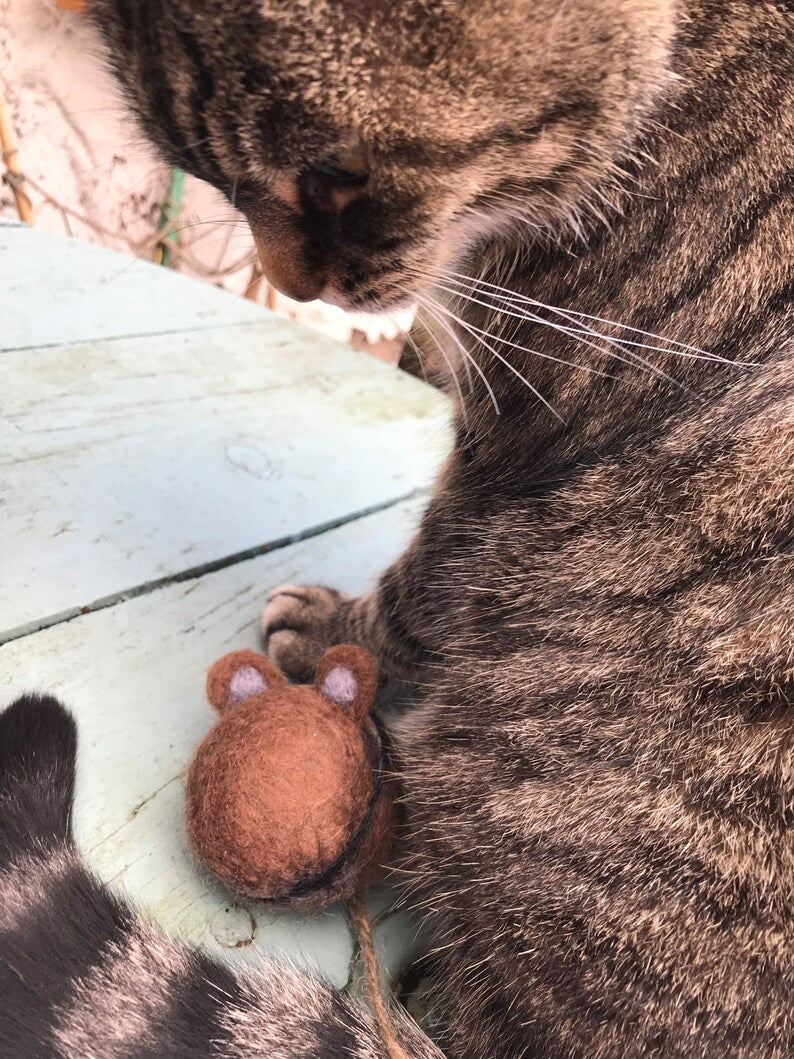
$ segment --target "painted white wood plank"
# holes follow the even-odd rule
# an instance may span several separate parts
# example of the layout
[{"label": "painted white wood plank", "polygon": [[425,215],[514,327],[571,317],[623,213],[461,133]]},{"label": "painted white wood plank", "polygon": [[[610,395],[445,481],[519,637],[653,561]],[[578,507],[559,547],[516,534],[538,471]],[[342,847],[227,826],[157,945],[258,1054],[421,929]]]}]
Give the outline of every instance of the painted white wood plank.
[{"label": "painted white wood plank", "polygon": [[212,286],[143,261],[102,248],[25,226],[2,226],[0,236],[0,350],[79,342],[130,335],[152,334],[236,324],[267,318],[270,314],[253,303]]},{"label": "painted white wood plank", "polygon": [[24,223],[17,218],[10,216],[6,216],[0,215],[0,228],[5,227],[22,227]]},{"label": "painted white wood plank", "polygon": [[[280,582],[329,582],[354,593],[365,589],[404,546],[418,520],[422,505],[415,500],[301,543],[188,582],[170,586],[59,625],[0,647],[4,705],[25,691],[37,689],[57,693],[76,715],[80,730],[75,828],[78,845],[97,874],[144,907],[167,931],[230,958],[255,962],[262,952],[284,952],[306,965],[317,965],[339,985],[345,982],[351,949],[347,930],[339,910],[308,916],[274,912],[245,900],[229,913],[229,893],[197,869],[186,843],[183,824],[184,772],[193,751],[215,717],[203,696],[206,667],[228,650],[245,646],[258,647],[257,621],[266,591]],[[415,927],[406,921],[389,926],[389,959],[393,966],[411,942]],[[252,918],[256,925],[251,945],[234,946],[250,939]]]},{"label": "painted white wood plank", "polygon": [[273,318],[234,328],[5,353],[2,358],[3,386],[0,398],[0,500],[4,530],[0,537],[0,640],[113,595],[317,527],[398,498],[428,483],[448,443],[448,403],[439,393],[407,375],[285,320]]}]

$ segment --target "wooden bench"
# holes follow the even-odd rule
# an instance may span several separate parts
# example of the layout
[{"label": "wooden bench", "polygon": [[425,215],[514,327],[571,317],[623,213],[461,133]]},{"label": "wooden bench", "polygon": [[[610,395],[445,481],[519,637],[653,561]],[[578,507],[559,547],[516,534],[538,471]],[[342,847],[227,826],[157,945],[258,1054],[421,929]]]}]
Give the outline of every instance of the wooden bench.
[{"label": "wooden bench", "polygon": [[[128,894],[167,930],[232,960],[256,961],[262,952],[286,952],[290,959],[318,967],[340,986],[348,979],[352,940],[339,909],[309,917],[270,912],[254,902],[236,900],[197,868],[186,845],[182,826],[184,770],[192,750],[213,719],[202,692],[205,669],[214,658],[234,647],[258,645],[258,617],[267,589],[281,582],[328,582],[353,592],[365,589],[404,545],[422,511],[426,487],[449,444],[448,405],[436,391],[398,371],[210,286],[101,249],[0,220],[0,359],[2,363],[0,512],[0,667],[3,705],[25,690],[40,689],[57,693],[77,715],[80,731],[75,829],[79,848],[100,877]],[[392,968],[402,959],[413,933],[406,920],[387,916],[378,934],[383,958]]]}]

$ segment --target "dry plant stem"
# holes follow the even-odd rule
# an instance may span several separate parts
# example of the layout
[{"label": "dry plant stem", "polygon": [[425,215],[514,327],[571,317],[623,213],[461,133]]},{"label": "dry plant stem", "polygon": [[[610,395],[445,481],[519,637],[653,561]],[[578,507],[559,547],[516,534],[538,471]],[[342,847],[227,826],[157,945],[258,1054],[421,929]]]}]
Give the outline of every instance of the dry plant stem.
[{"label": "dry plant stem", "polygon": [[248,252],[242,257],[237,259],[224,268],[219,270],[207,267],[185,248],[173,249],[175,265],[186,264],[196,274],[210,280],[216,281],[233,274],[251,264],[253,252]]},{"label": "dry plant stem", "polygon": [[[118,239],[118,234],[95,223],[87,217],[56,199],[51,195],[39,184],[31,178],[27,176],[26,183],[41,196],[44,201],[60,213],[64,219],[70,217],[89,227],[98,234],[114,239]],[[157,239],[161,235],[157,233]]]},{"label": "dry plant stem", "polygon": [[[121,238],[118,232],[114,232],[96,223],[84,215],[56,199],[34,180],[26,177],[28,185],[40,195],[45,202],[61,214],[66,225],[68,217],[76,220],[98,234],[115,241]],[[184,248],[171,248],[178,263],[186,260],[194,271],[209,279],[230,275],[249,264],[253,252],[247,252],[245,256],[236,260],[224,269],[220,270],[208,269],[186,252]],[[128,243],[129,247],[136,256],[146,257],[171,229],[171,222],[167,223],[158,229],[147,239],[139,243]]]},{"label": "dry plant stem", "polygon": [[356,896],[347,902],[351,921],[358,943],[362,961],[368,998],[376,1019],[379,1035],[390,1059],[412,1059],[402,1047],[395,1036],[388,1010],[381,988],[377,962],[373,944],[371,924],[363,899]]},{"label": "dry plant stem", "polygon": [[24,189],[25,178],[19,168],[17,139],[11,121],[3,86],[0,83],[0,146],[2,150],[2,158],[6,172],[5,179],[13,191],[18,216],[23,222],[31,223],[33,214],[31,202]]},{"label": "dry plant stem", "polygon": [[[31,177],[23,175],[18,168],[18,150],[16,137],[11,122],[2,85],[0,85],[0,145],[6,170],[5,179],[14,193],[18,216],[26,223],[34,223],[34,207],[25,190],[25,185],[36,192],[45,203],[60,213],[67,233],[71,235],[70,218],[84,225],[98,235],[115,242],[122,238],[120,234],[101,225],[56,198]],[[249,265],[254,255],[253,249],[224,268],[209,269],[184,247],[170,246],[175,265],[186,264],[198,275],[217,282]],[[138,257],[148,256],[173,230],[173,219],[169,219],[150,236],[139,243],[128,243],[130,250]],[[266,281],[257,263],[256,272],[252,271],[245,297],[258,302],[258,295]],[[274,308],[274,292],[268,284],[265,290],[265,302],[269,308]]]},{"label": "dry plant stem", "polygon": [[[26,183],[41,196],[45,203],[49,205],[61,214],[68,231],[71,234],[68,218],[76,220],[98,234],[106,237],[115,241],[120,238],[119,234],[98,224],[79,212],[61,202],[55,198],[43,187],[31,178],[27,176]],[[140,256],[148,254],[170,229],[170,223],[157,230],[147,239],[140,244],[129,244],[133,252]]]},{"label": "dry plant stem", "polygon": [[[252,266],[250,275],[245,292],[246,298],[257,303],[263,303],[270,311],[275,311],[276,305],[275,289],[268,281],[257,258]],[[264,290],[264,298],[260,297]]]},{"label": "dry plant stem", "polygon": [[255,302],[259,302],[259,295],[264,275],[258,261],[252,265],[250,276],[245,289],[245,298]]}]

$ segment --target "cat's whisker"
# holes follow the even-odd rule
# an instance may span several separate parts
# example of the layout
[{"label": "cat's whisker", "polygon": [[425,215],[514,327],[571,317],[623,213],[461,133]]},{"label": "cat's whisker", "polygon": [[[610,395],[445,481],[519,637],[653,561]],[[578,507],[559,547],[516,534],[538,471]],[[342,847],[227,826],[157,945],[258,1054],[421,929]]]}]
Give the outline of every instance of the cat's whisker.
[{"label": "cat's whisker", "polygon": [[441,343],[431,329],[427,328],[427,332],[432,339],[438,350],[442,358],[446,364],[457,392],[463,417],[465,422],[467,421],[467,412],[462,389],[457,373]]},{"label": "cat's whisker", "polygon": [[[630,350],[626,351],[632,359],[628,360],[611,350],[604,348],[581,336],[584,332],[580,329],[574,330],[526,311],[514,312],[504,306],[481,300],[461,290],[447,287],[437,283],[438,288],[463,299],[520,321],[530,321],[550,328],[571,337],[601,354],[609,356],[628,365],[636,367],[641,366],[658,377],[663,378],[682,389],[686,389],[684,385],[670,376],[657,366]],[[596,332],[592,332],[594,336],[610,344],[618,343]]]},{"label": "cat's whisker", "polygon": [[[418,298],[418,303],[450,336],[457,346],[465,363],[473,366],[485,386],[497,416],[501,414],[499,404],[493,389],[484,372],[471,351],[466,348],[460,339],[443,319],[435,312],[441,307],[426,295]],[[469,384],[471,389],[472,381],[469,376]]]},{"label": "cat's whisker", "polygon": [[[649,348],[640,343],[628,343],[609,337],[594,329],[573,321],[576,326],[568,327],[522,309],[517,319],[528,319],[533,322],[545,326],[579,342],[601,354],[609,356],[629,366],[645,368],[652,375],[662,378],[683,390],[690,389],[657,366],[634,350],[623,348],[628,345],[637,345],[641,348]],[[589,335],[596,340],[618,348],[628,355],[629,359],[582,336]],[[505,308],[499,304],[491,306],[496,312],[507,312]],[[456,291],[449,291],[465,297],[469,297]],[[505,299],[506,304],[514,305]]]},{"label": "cat's whisker", "polygon": [[[678,352],[682,355],[689,353],[701,358],[717,360],[725,360],[715,355],[661,336],[609,320],[573,310],[564,310],[491,283],[482,279],[451,271],[443,272],[439,275],[445,275],[453,282],[464,281],[472,286],[490,288],[482,293],[495,297],[501,297],[514,305],[521,303],[555,313],[565,318],[578,317],[582,319],[598,321],[614,327],[645,335],[658,341],[667,342],[668,346],[650,346],[646,343],[632,342],[626,339],[612,339],[624,345],[634,345],[638,347],[667,353]],[[607,340],[607,336],[588,328],[589,332]],[[541,317],[536,317],[536,322],[549,322]],[[573,322],[580,327],[586,327],[577,320]],[[726,364],[736,364],[740,362],[726,360]]]},{"label": "cat's whisker", "polygon": [[[706,352],[696,353],[686,349],[676,348],[672,341],[661,337],[661,341],[670,341],[671,345],[659,346],[624,338],[615,338],[582,323],[577,317],[589,318],[584,315],[553,307],[547,308],[574,325],[573,330],[578,333],[587,333],[601,340],[625,349],[633,356],[640,357],[631,351],[628,347],[673,355],[688,359],[714,361],[736,366],[752,366],[745,362],[732,361]],[[516,307],[525,299],[502,296],[505,301]],[[549,326],[555,326],[553,322],[541,317],[537,320]],[[644,358],[639,358],[644,363],[660,369]],[[491,297],[501,297],[492,293]]]},{"label": "cat's whisker", "polygon": [[[519,344],[502,336],[494,336],[490,332],[480,329],[473,324],[469,323],[465,326],[483,337],[499,342],[499,346],[506,346],[520,352],[527,353],[552,362],[614,381],[625,381],[616,376],[584,364],[579,364],[575,362]],[[435,302],[436,307],[458,320],[447,307]]]},{"label": "cat's whisker", "polygon": [[436,302],[432,302],[436,307],[444,312],[468,333],[523,383],[543,404],[555,418],[559,420],[563,425],[567,425],[564,419],[534,385],[513,365],[487,341],[475,333],[472,327],[445,307]]},{"label": "cat's whisker", "polygon": [[[638,342],[608,336],[593,328],[585,325],[567,315],[563,310],[558,311],[564,319],[568,319],[575,326],[567,327],[542,317],[532,317],[535,321],[560,332],[602,352],[606,352],[627,364],[639,364],[647,368],[649,372],[672,383],[681,389],[690,390],[686,385],[675,379],[658,366],[629,347],[668,353],[675,351]],[[626,360],[613,352],[605,350],[580,336],[587,334],[600,342],[605,342],[610,345],[622,350],[632,359]]]},{"label": "cat's whisker", "polygon": [[424,354],[412,336],[409,330],[404,333],[404,338],[411,348],[417,357],[424,381],[428,383],[428,375],[425,358]]},{"label": "cat's whisker", "polygon": [[[473,357],[467,349],[463,345],[458,335],[455,333],[453,327],[448,330],[450,337],[456,345],[460,353],[466,374],[466,378],[469,394],[473,394],[474,390],[474,383],[471,370],[471,361]],[[437,318],[440,325],[447,331],[447,325],[442,316]]]},{"label": "cat's whisker", "polygon": [[514,299],[562,316],[572,316],[628,331],[656,341],[668,343],[668,347],[650,347],[642,343],[637,343],[645,348],[656,349],[668,353],[677,352],[683,356],[690,354],[696,359],[705,359],[733,366],[754,367],[758,366],[756,362],[732,360],[679,341],[596,315],[584,313],[573,309],[562,309],[489,282],[481,278],[477,278],[452,270],[440,270],[439,274],[454,280],[459,280],[490,289],[509,296]]},{"label": "cat's whisker", "polygon": [[170,230],[175,234],[177,234],[197,228],[206,226],[219,227],[228,227],[242,230],[246,234],[250,234],[250,228],[247,222],[235,218],[225,217],[219,217],[215,218],[203,218],[199,220],[188,222]]}]

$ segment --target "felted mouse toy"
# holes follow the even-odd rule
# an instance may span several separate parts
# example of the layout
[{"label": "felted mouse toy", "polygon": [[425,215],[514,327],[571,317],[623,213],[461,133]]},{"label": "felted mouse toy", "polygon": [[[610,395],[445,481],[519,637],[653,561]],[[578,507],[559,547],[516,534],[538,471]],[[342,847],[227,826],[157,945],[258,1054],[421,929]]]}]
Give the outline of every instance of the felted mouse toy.
[{"label": "felted mouse toy", "polygon": [[378,683],[374,660],[358,646],[331,647],[321,659],[313,685],[292,686],[264,655],[243,649],[222,657],[208,671],[206,696],[221,716],[199,746],[187,777],[187,827],[189,838],[200,860],[234,890],[249,896],[293,907],[311,908],[345,898],[362,957],[367,991],[382,1041],[389,1059],[409,1059],[396,1037],[381,988],[370,923],[360,894],[387,858],[396,822],[394,779],[384,773],[383,735],[370,713]]},{"label": "felted mouse toy", "polygon": [[382,736],[370,713],[377,685],[376,664],[363,649],[353,646],[336,646],[324,653],[312,685],[292,686],[264,655],[243,649],[224,656],[211,667],[207,680],[207,697],[221,715],[198,748],[187,778],[187,829],[191,843],[203,864],[240,894],[294,907],[315,907],[359,893],[388,855],[395,817],[395,782],[384,774]]}]

